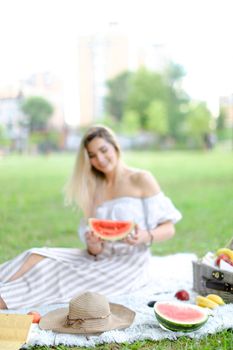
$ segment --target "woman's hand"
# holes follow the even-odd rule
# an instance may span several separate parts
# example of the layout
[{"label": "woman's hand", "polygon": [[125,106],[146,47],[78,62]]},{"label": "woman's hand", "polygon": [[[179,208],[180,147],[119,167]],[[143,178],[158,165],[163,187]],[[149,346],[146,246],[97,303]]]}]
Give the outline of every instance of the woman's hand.
[{"label": "woman's hand", "polygon": [[150,245],[154,242],[160,242],[169,239],[175,234],[175,230],[174,225],[170,220],[159,225],[155,228],[149,231],[147,230],[143,230],[138,227],[138,225],[135,226],[135,234],[131,235],[130,235],[123,241],[131,245],[135,245],[144,244]]},{"label": "woman's hand", "polygon": [[123,241],[131,245],[149,244],[151,243],[151,237],[148,231],[146,230],[140,229],[138,225],[135,225],[134,231],[135,230],[134,234],[131,234],[124,239]]},{"label": "woman's hand", "polygon": [[92,231],[87,231],[85,235],[86,239],[87,247],[90,254],[95,255],[96,255],[102,252],[103,248],[103,240],[95,235]]}]

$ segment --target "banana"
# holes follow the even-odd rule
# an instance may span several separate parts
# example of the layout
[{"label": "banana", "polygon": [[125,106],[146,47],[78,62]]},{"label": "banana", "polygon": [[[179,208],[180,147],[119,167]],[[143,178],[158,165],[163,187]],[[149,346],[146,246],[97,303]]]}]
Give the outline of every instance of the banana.
[{"label": "banana", "polygon": [[224,254],[228,256],[233,263],[233,250],[232,250],[228,248],[220,248],[219,250],[218,248],[217,255],[218,257],[220,254]]},{"label": "banana", "polygon": [[207,295],[207,298],[212,301],[218,304],[219,305],[224,305],[225,303],[221,297],[215,294],[211,294]]},{"label": "banana", "polygon": [[216,302],[215,302],[206,297],[201,296],[197,296],[196,299],[196,303],[198,306],[205,307],[212,309],[213,309],[219,306],[218,305]]}]

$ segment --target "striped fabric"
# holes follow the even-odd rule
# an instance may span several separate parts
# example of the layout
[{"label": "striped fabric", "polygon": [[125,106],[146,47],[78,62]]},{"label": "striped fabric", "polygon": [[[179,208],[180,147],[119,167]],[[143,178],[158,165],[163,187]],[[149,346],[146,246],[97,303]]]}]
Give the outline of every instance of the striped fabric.
[{"label": "striped fabric", "polygon": [[[1,265],[0,266],[0,294],[9,309],[15,309],[25,307],[32,307],[44,304],[63,303],[67,303],[78,293],[87,290],[101,293],[107,296],[125,294],[140,288],[148,282],[148,273],[151,256],[149,249],[145,245],[135,246],[130,246],[122,242],[105,242],[103,252],[96,257],[91,255],[85,250],[66,248],[34,248],[24,252],[15,258]],[[96,217],[121,220],[123,216],[116,218],[116,210],[120,203],[121,212],[129,213],[131,208],[132,219],[144,228],[149,219],[155,228],[157,223],[150,220],[139,205],[138,198],[132,198],[127,201],[120,197],[118,201],[108,201],[103,206],[99,207],[96,213]],[[21,277],[13,281],[9,281],[11,277],[27,259],[33,253],[38,254],[45,257]],[[173,207],[178,221],[182,215]],[[171,215],[171,205],[169,202],[169,207],[168,214]],[[164,209],[163,212],[163,221],[168,220],[164,216]],[[161,216],[156,219],[160,223]],[[153,208],[149,208],[152,214]]]},{"label": "striped fabric", "polygon": [[[15,309],[23,307],[30,307],[45,304],[69,302],[72,297],[79,292],[86,290],[102,293],[106,295],[111,295],[125,293],[139,287],[144,284],[142,278],[150,256],[149,252],[143,247],[134,250],[132,254],[112,255],[112,248],[111,244],[107,243],[102,257],[96,258],[83,251],[76,249],[65,249],[41,248],[28,250],[20,255],[16,258],[4,264],[0,268],[0,276],[2,284],[0,287],[0,294],[9,309]],[[10,278],[19,268],[26,259],[32,253],[40,254],[46,257],[21,277],[13,281],[7,282]]]}]

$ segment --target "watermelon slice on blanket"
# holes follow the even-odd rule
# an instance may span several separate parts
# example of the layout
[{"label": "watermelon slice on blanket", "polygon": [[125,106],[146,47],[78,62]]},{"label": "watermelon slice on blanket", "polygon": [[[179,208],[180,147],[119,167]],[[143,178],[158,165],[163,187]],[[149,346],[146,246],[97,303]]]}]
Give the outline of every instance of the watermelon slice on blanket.
[{"label": "watermelon slice on blanket", "polygon": [[123,239],[133,231],[135,224],[131,221],[125,221],[107,220],[103,220],[94,218],[90,218],[89,220],[89,224],[90,230],[94,232],[94,234],[102,239],[107,240],[114,241]]},{"label": "watermelon slice on blanket", "polygon": [[190,332],[197,330],[203,326],[207,322],[208,318],[208,313],[205,309],[200,307],[196,305],[187,304],[183,304],[178,302],[168,301],[160,301],[162,302],[157,302],[154,306],[155,315],[161,327],[167,330],[175,331]]}]

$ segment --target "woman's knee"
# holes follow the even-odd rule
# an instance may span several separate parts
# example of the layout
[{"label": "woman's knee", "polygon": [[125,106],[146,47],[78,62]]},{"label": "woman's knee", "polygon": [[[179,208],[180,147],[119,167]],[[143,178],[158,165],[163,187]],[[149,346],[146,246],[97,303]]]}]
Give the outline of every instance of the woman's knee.
[{"label": "woman's knee", "polygon": [[28,261],[29,261],[33,264],[34,264],[45,258],[45,257],[36,253],[31,253],[29,257],[28,256]]}]

